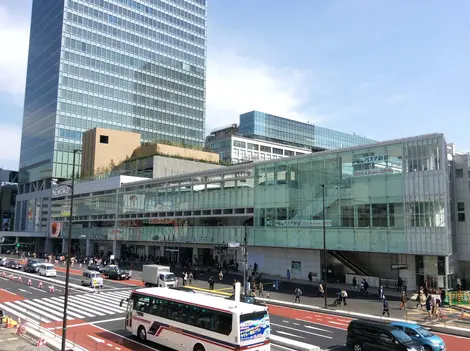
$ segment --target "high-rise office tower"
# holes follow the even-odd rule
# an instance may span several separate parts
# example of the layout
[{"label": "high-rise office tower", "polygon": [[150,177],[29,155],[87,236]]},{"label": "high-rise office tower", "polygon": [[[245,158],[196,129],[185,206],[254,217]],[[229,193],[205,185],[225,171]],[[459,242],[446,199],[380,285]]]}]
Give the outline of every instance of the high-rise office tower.
[{"label": "high-rise office tower", "polygon": [[52,178],[66,179],[71,176],[72,151],[80,147],[83,132],[94,127],[99,127],[138,132],[142,135],[142,142],[162,140],[189,145],[203,145],[205,120],[206,34],[206,0],[33,0],[29,54],[27,74],[20,162],[20,183],[25,184]]}]

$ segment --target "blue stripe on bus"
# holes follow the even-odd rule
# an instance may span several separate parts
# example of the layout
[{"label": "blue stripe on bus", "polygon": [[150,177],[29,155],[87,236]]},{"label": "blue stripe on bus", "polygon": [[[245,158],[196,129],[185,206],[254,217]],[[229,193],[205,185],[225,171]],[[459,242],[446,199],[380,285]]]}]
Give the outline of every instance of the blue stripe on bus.
[{"label": "blue stripe on bus", "polygon": [[154,336],[158,337],[160,333],[164,330],[168,330],[174,332],[185,335],[185,334],[203,341],[216,345],[224,347],[231,350],[236,350],[234,349],[242,350],[259,346],[269,343],[269,340],[264,341],[251,345],[247,347],[240,347],[239,345],[232,343],[209,337],[205,335],[181,329],[170,326],[170,325],[158,322],[154,322],[150,328],[147,333]]}]

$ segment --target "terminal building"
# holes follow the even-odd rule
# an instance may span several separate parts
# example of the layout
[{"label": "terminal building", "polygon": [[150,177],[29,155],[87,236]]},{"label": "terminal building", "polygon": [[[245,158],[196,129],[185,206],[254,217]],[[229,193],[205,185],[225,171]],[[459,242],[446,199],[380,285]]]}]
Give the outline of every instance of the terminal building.
[{"label": "terminal building", "polygon": [[[80,180],[75,186],[72,233],[74,251],[83,255],[113,254],[117,257],[165,257],[172,262],[196,261],[201,264],[210,264],[217,260],[241,260],[241,249],[236,247],[247,236],[249,264],[257,263],[259,272],[285,276],[288,269],[294,278],[307,279],[309,272],[321,280],[323,255],[327,255],[328,272],[330,279],[351,281],[352,276],[367,277],[371,286],[377,286],[379,277],[392,287],[400,275],[411,290],[427,282],[429,288],[454,287],[459,278],[464,285],[470,261],[470,236],[466,223],[469,200],[469,155],[456,153],[453,144],[446,144],[443,134],[432,134],[334,150],[328,150],[280,159],[201,169],[196,171],[149,178],[126,175],[113,175],[90,181]],[[57,252],[65,251],[69,229],[70,203],[70,187],[53,186],[44,190],[46,199],[38,209],[50,217],[33,216],[26,229],[14,233],[19,237],[36,237],[38,249]],[[21,187],[17,206],[29,206],[29,201],[22,200]],[[37,225],[42,231],[34,231]]]},{"label": "terminal building", "polygon": [[377,141],[355,134],[346,133],[318,126],[273,115],[258,111],[252,111],[240,115],[239,125],[235,124],[214,130],[206,139],[205,148],[219,154],[221,160],[229,164],[235,164],[253,161],[261,161],[296,156],[331,149],[339,149],[349,147],[376,143]]}]

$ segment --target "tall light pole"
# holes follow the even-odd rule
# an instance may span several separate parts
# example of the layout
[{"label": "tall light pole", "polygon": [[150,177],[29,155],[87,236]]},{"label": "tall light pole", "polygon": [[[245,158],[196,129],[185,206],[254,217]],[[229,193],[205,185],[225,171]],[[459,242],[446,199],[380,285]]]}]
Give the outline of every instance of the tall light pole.
[{"label": "tall light pole", "polygon": [[82,151],[78,149],[73,151],[73,159],[72,172],[71,185],[67,185],[71,190],[70,210],[69,217],[68,240],[68,250],[66,260],[66,271],[65,290],[64,297],[62,329],[62,338],[61,351],[66,351],[66,343],[67,321],[67,312],[69,292],[70,271],[72,250],[72,232],[74,196],[75,169],[76,159],[76,154]]},{"label": "tall light pole", "polygon": [[328,308],[327,297],[327,257],[326,236],[326,222],[325,209],[326,211],[325,202],[325,185],[321,185],[322,189],[322,209],[323,207],[322,216],[323,240],[323,249],[324,253],[323,257],[324,275],[324,300],[325,308]]},{"label": "tall light pole", "polygon": [[247,296],[249,292],[247,286],[247,271],[248,259],[247,244],[248,240],[247,239],[248,231],[247,226],[247,222],[245,222],[244,229],[245,230],[244,235],[244,241],[243,245],[244,253],[244,258],[243,262],[244,266],[243,275],[243,280],[245,293]]}]

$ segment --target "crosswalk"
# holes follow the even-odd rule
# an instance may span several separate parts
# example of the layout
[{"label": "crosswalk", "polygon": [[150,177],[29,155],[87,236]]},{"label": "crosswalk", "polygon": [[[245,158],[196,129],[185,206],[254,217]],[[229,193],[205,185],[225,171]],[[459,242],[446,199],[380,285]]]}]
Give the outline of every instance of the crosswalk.
[{"label": "crosswalk", "polygon": [[[67,310],[68,319],[84,319],[124,313],[126,309],[126,305],[120,306],[120,301],[129,297],[131,290],[121,290],[117,291],[103,291],[100,293],[89,293],[73,295],[69,295]],[[62,321],[64,300],[63,296],[54,297],[41,298],[9,302],[0,302],[0,309],[9,314],[17,316],[30,322],[38,324],[43,323],[49,323]]]}]

